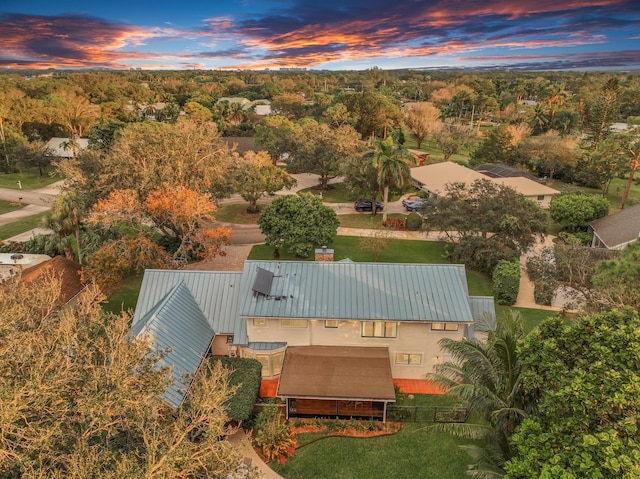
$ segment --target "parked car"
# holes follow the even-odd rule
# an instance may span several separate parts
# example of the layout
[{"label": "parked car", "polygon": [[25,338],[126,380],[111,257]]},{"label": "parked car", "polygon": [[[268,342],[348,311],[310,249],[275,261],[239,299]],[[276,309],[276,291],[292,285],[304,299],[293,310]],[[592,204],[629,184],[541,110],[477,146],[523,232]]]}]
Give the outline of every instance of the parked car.
[{"label": "parked car", "polygon": [[404,197],[402,200],[402,205],[404,206],[407,204],[405,203],[412,202],[417,200],[421,200],[423,199],[419,196],[415,195],[409,195],[411,196]]},{"label": "parked car", "polygon": [[416,199],[418,200],[409,201],[405,203],[403,203],[406,210],[410,212],[414,211],[418,211],[421,210],[425,203],[423,199]]},{"label": "parked car", "polygon": [[[359,200],[354,203],[354,207],[357,212],[362,212],[366,211],[371,212],[373,207],[373,203],[372,200]],[[380,201],[375,203],[376,212],[382,212],[384,205]]]}]

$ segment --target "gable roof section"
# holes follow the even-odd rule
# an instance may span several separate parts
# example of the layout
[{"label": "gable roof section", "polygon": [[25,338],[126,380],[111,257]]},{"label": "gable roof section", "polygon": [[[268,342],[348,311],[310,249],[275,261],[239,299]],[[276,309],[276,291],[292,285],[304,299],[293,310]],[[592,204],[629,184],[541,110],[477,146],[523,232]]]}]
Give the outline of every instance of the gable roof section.
[{"label": "gable roof section", "polygon": [[640,236],[640,204],[636,204],[613,214],[600,218],[592,222],[590,226],[594,233],[607,248],[612,249],[617,249],[639,238]]},{"label": "gable roof section", "polygon": [[559,194],[559,191],[537,182],[524,177],[508,177],[504,178],[491,178],[492,181],[496,183],[511,187],[513,189],[517,192],[527,197],[534,196],[546,196]]},{"label": "gable roof section", "polygon": [[460,182],[470,185],[475,181],[479,179],[487,179],[487,177],[476,171],[449,161],[444,162],[412,168],[411,173],[412,178],[426,187],[429,191],[439,195],[446,193],[446,187],[447,183]]},{"label": "gable roof section", "polygon": [[494,302],[494,297],[490,296],[469,296],[469,302],[473,317],[475,330],[484,331],[495,330],[496,328],[497,321]]},{"label": "gable roof section", "polygon": [[411,175],[414,180],[424,185],[426,189],[438,195],[446,194],[446,185],[450,183],[459,182],[469,185],[473,184],[477,180],[483,179],[508,186],[525,196],[552,195],[559,193],[558,191],[537,182],[524,177],[492,178],[472,169],[448,161],[419,167],[411,169]]},{"label": "gable roof section", "polygon": [[165,392],[161,397],[175,408],[179,407],[183,400],[191,382],[192,377],[199,367],[209,348],[214,337],[214,331],[208,323],[198,304],[183,281],[179,281],[162,300],[151,309],[136,323],[132,326],[130,334],[135,337],[149,337],[153,342],[154,349],[167,352],[157,365],[160,367],[172,367],[172,381]]},{"label": "gable roof section", "polygon": [[[391,263],[329,263],[290,261],[246,261],[243,276],[240,315],[244,317],[264,317],[316,319],[388,320],[396,321],[473,322],[469,301],[464,265],[395,264]],[[275,273],[269,296],[255,294],[250,290],[259,267]]]},{"label": "gable roof section", "polygon": [[240,319],[238,311],[240,284],[242,277],[242,272],[198,271],[192,270],[146,270],[144,276],[133,320],[134,327],[178,282],[184,282],[206,320],[216,334],[234,334],[234,344],[247,344],[246,321]]}]

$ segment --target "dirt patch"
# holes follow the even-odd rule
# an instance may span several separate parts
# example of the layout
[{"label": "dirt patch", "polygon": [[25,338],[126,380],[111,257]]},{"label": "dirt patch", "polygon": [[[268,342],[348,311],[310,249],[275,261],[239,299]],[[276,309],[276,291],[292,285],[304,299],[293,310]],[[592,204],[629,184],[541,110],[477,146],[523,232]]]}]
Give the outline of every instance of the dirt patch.
[{"label": "dirt patch", "polygon": [[212,260],[202,261],[190,264],[186,269],[192,270],[211,271],[242,271],[244,268],[244,262],[247,258],[253,245],[229,245],[224,247],[225,255],[216,257]]}]

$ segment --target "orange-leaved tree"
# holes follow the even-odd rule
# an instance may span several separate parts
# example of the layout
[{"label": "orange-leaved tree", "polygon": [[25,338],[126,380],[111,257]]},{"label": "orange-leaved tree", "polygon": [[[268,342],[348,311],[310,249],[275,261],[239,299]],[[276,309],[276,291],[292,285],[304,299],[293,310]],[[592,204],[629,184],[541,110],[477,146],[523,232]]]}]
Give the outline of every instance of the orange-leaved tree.
[{"label": "orange-leaved tree", "polygon": [[[122,237],[96,251],[89,260],[88,276],[100,283],[105,287],[112,286],[128,274],[139,272],[148,267],[177,267],[185,265],[188,260],[210,258],[224,254],[221,247],[228,243],[229,229],[214,226],[216,208],[208,194],[202,194],[182,186],[163,185],[160,189],[153,190],[143,199],[135,190],[115,190],[106,199],[98,201],[89,215],[89,222],[104,228],[122,227]],[[152,241],[152,237],[161,234],[164,238],[161,242]]]}]

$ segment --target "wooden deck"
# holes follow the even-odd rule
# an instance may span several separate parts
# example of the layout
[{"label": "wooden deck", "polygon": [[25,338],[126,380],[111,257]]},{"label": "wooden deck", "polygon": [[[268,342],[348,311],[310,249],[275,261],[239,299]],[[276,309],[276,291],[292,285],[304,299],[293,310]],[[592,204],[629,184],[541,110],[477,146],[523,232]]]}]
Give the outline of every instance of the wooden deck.
[{"label": "wooden deck", "polygon": [[369,417],[382,418],[384,414],[384,403],[380,402],[366,401],[349,401],[327,400],[303,399],[290,399],[289,416],[329,416],[333,417],[337,416],[344,417]]}]

